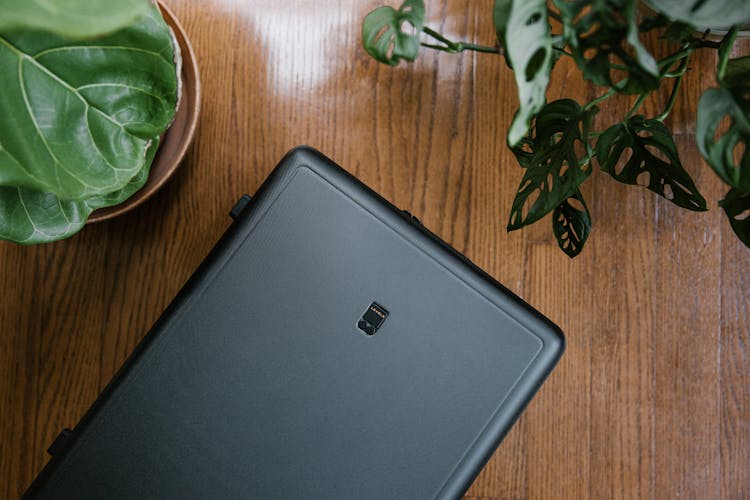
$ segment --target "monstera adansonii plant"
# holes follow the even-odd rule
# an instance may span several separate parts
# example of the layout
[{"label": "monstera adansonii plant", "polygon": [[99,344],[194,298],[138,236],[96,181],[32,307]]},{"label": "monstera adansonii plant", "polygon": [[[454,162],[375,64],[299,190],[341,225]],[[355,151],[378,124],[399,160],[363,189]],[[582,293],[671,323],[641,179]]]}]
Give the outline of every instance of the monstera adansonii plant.
[{"label": "monstera adansonii plant", "polygon": [[0,0],[0,238],[26,244],[46,242],[68,237],[79,230],[94,209],[119,204],[145,184],[161,136],[173,120],[178,102],[180,55],[174,36],[155,4],[145,0],[50,0],[43,2],[23,0]]},{"label": "monstera adansonii plant", "polygon": [[[746,0],[648,0],[642,9],[636,0],[495,0],[492,14],[497,37],[496,44],[488,46],[452,41],[424,24],[425,8],[423,0],[406,0],[398,9],[387,6],[377,8],[366,16],[363,23],[363,44],[368,53],[383,64],[396,65],[401,60],[414,61],[421,46],[452,53],[470,50],[502,54],[515,75],[519,105],[508,131],[507,142],[524,172],[510,212],[508,230],[520,229],[552,213],[552,230],[561,249],[572,258],[582,250],[591,230],[591,218],[580,188],[593,171],[594,164],[621,183],[641,185],[687,210],[706,211],[706,201],[682,165],[671,132],[664,122],[674,106],[691,57],[698,49],[718,50],[715,87],[705,90],[698,104],[695,135],[700,154],[730,188],[720,203],[736,235],[750,247],[750,56],[731,57],[739,27],[750,22],[750,3]],[[548,102],[546,97],[551,71],[560,57],[572,58],[585,79],[604,89],[599,96],[584,104],[566,98]],[[632,106],[622,120],[602,130],[592,130],[592,119],[601,103],[617,93],[632,96]],[[663,110],[654,117],[638,113],[646,98],[666,81],[672,90]],[[669,53],[658,60],[640,42],[645,33],[656,30]]]}]

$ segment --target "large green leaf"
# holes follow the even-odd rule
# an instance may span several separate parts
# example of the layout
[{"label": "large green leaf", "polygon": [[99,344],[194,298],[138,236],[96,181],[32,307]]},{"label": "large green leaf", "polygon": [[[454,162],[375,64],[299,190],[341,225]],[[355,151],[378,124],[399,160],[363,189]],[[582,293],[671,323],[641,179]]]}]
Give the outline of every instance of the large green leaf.
[{"label": "large green leaf", "polygon": [[667,127],[658,120],[645,118],[641,115],[636,115],[623,122],[610,127],[599,137],[596,147],[596,155],[602,169],[620,182],[633,185],[643,185],[652,191],[668,199],[677,205],[691,210],[706,211],[706,202],[681,164],[676,146]]},{"label": "large green leaf", "polygon": [[144,163],[144,168],[139,171],[123,188],[106,194],[93,197],[84,201],[92,210],[116,205],[121,203],[129,198],[137,191],[143,187],[148,179],[151,165],[158,150],[160,140],[157,136],[146,152],[146,157]]},{"label": "large green leaf", "polygon": [[496,0],[493,13],[493,18],[497,35],[504,48],[507,62],[513,69],[518,91],[519,106],[508,132],[507,141],[510,146],[516,146],[527,133],[532,119],[542,108],[546,100],[545,96],[552,64],[552,40],[547,14],[546,0]]},{"label": "large green leaf", "polygon": [[[696,139],[699,151],[714,170],[728,185],[746,192],[750,190],[750,102],[731,90],[724,88],[712,88],[705,91],[699,100],[696,124]],[[719,126],[727,117],[730,123],[725,132]],[[735,152],[740,158],[735,160]],[[730,74],[729,68],[726,77]]]},{"label": "large green leaf", "polygon": [[0,0],[0,32],[25,29],[36,29],[48,31],[64,36],[78,38],[88,38],[115,31],[131,23],[138,17],[147,13],[149,6],[148,0],[5,0]]},{"label": "large green leaf", "polygon": [[33,31],[0,34],[0,185],[26,188],[51,193],[65,200],[80,200],[122,189],[144,166],[145,152],[150,142],[164,131],[173,119],[178,98],[177,67],[172,34],[156,8],[152,6],[148,13],[132,25],[109,36],[86,42],[74,42],[48,33]]},{"label": "large green leaf", "polygon": [[746,0],[645,0],[649,5],[669,18],[691,24],[700,29],[712,28],[717,29],[725,29],[735,25],[741,25],[750,22],[750,3]]},{"label": "large green leaf", "polygon": [[[563,20],[565,36],[575,59],[585,78],[599,85],[614,87],[620,92],[630,94],[641,94],[656,89],[659,84],[659,70],[655,60],[640,42],[636,10],[636,0],[555,0],[555,4],[559,9]],[[621,83],[614,80],[619,66],[624,67],[628,78]]]},{"label": "large green leaf", "polygon": [[520,164],[526,168],[512,207],[507,230],[515,230],[539,220],[576,193],[580,184],[588,177],[591,171],[590,160],[591,152],[588,145],[588,133],[590,121],[596,109],[583,109],[572,99],[561,99],[545,105],[535,119],[531,137],[521,142],[515,151]]},{"label": "large green leaf", "polygon": [[374,59],[394,67],[402,58],[412,62],[417,56],[420,46],[419,37],[423,27],[425,12],[424,2],[420,0],[406,0],[398,10],[388,6],[379,7],[368,14],[363,21],[362,35],[364,48]]},{"label": "large green leaf", "polygon": [[14,187],[0,186],[0,238],[23,244],[34,244],[48,242],[66,238],[76,233],[84,226],[89,215],[96,209],[116,205],[127,199],[144,185],[148,178],[150,167],[158,147],[158,138],[148,150],[144,168],[133,177],[127,185],[117,191],[85,200],[65,201],[52,194],[33,189]]},{"label": "large green leaf", "polygon": [[23,244],[31,244],[52,241],[66,237],[78,231],[84,224],[91,211],[84,201],[63,202],[53,194],[27,188],[0,186],[0,238]]},{"label": "large green leaf", "polygon": [[122,203],[145,183],[161,135],[174,118],[178,98],[180,55],[172,34],[155,5],[150,4],[148,12],[131,25],[109,36],[78,43],[41,31],[13,31],[0,33],[0,148],[0,238],[27,244],[51,241],[69,236],[79,230],[93,210]]},{"label": "large green leaf", "polygon": [[750,56],[746,56],[728,60],[726,65],[722,74],[721,82],[723,86],[733,89],[740,95],[744,95],[750,98]]},{"label": "large green leaf", "polygon": [[576,190],[574,195],[555,208],[552,219],[553,232],[557,240],[559,246],[569,257],[573,258],[579,254],[588,238],[591,228],[591,220],[589,212],[580,190]]},{"label": "large green leaf", "polygon": [[745,192],[732,188],[727,194],[724,199],[719,202],[729,219],[731,227],[740,239],[746,246],[750,247],[750,192]]}]

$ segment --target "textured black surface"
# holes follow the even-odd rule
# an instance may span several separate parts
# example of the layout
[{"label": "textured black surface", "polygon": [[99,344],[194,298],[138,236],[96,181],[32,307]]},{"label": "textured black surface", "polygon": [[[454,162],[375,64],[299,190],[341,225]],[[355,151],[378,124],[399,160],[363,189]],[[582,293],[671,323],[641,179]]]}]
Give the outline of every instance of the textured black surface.
[{"label": "textured black surface", "polygon": [[[313,150],[297,149],[285,158],[162,317],[144,342],[74,431],[66,453],[54,458],[29,491],[40,498],[358,498],[454,498],[464,491],[563,351],[563,337],[557,328],[418,225]],[[373,301],[389,312],[376,335],[363,335],[357,323]]]}]

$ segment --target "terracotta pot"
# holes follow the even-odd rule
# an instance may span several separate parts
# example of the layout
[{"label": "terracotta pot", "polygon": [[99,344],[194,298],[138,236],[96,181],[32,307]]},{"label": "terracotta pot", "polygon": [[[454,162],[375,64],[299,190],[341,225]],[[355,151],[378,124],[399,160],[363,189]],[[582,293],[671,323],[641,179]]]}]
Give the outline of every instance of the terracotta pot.
[{"label": "terracotta pot", "polygon": [[121,204],[96,210],[89,217],[87,223],[92,223],[113,218],[137,207],[157,192],[175,172],[183,159],[194,137],[200,111],[200,79],[194,51],[182,27],[173,14],[163,3],[159,2],[159,7],[166,22],[173,30],[182,55],[182,69],[181,74],[182,90],[174,121],[164,135],[151,167],[148,180],[142,188]]}]

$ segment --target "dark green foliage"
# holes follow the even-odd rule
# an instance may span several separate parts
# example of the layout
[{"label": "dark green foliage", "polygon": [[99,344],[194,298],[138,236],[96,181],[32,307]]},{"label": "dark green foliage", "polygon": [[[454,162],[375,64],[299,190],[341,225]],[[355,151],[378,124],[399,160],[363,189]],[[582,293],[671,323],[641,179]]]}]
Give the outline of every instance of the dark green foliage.
[{"label": "dark green foliage", "polygon": [[[720,87],[707,89],[699,100],[696,128],[696,139],[699,150],[705,159],[722,180],[732,188],[719,203],[727,216],[733,231],[750,248],[750,57],[746,56],[733,59],[729,58],[738,29],[734,28],[727,33],[718,48],[717,81]],[[728,123],[723,128],[721,123]]]},{"label": "dark green foliage", "polygon": [[607,129],[599,138],[596,147],[596,157],[602,169],[620,182],[633,185],[639,184],[664,197],[681,207],[696,211],[706,211],[706,202],[681,164],[676,147],[669,130],[662,122],[654,119],[647,119],[641,115],[637,115]]},{"label": "dark green foliage", "polygon": [[728,218],[731,226],[733,230],[744,244],[750,247],[750,193],[738,190],[733,188],[727,194],[720,204]]},{"label": "dark green foliage", "polygon": [[582,109],[574,100],[564,99],[547,104],[536,117],[530,137],[523,143],[530,151],[517,150],[517,154],[524,157],[522,165],[526,168],[511,210],[508,230],[515,230],[539,220],[577,192],[579,185],[591,174],[590,153],[588,146],[588,128],[594,111]]},{"label": "dark green foliage", "polygon": [[[707,203],[681,163],[674,140],[664,122],[680,95],[680,87],[691,57],[697,49],[718,50],[717,87],[706,91],[699,101],[695,140],[702,155],[731,190],[720,203],[737,235],[750,247],[750,55],[731,58],[739,25],[750,22],[750,3],[746,0],[647,0],[656,12],[638,8],[638,0],[554,0],[550,6],[545,0],[494,0],[493,15],[496,33],[509,67],[514,70],[520,105],[509,128],[507,141],[524,173],[509,215],[508,231],[533,223],[553,211],[552,227],[560,248],[571,257],[581,252],[590,232],[591,220],[579,188],[589,176],[594,155],[602,169],[620,183],[642,185],[677,205],[695,211],[707,210]],[[608,89],[584,105],[566,98],[546,104],[546,91],[552,68],[560,57],[572,57],[585,79]],[[634,95],[632,107],[620,122],[600,131],[589,131],[591,119],[600,103],[617,93]],[[646,98],[663,88],[669,92],[662,112],[648,117],[637,113]],[[449,52],[458,52],[457,47],[488,52],[493,49],[450,41],[425,26],[421,32],[439,40],[445,45],[421,45]],[[656,61],[640,41],[641,35],[655,32],[667,47],[667,55]],[[721,42],[706,37],[711,28],[729,28]],[[553,33],[549,26],[562,26],[562,32]],[[371,51],[371,44],[365,39],[366,50]]]},{"label": "dark green foliage", "polygon": [[[585,78],[599,85],[616,88],[621,93],[638,94],[657,89],[659,82],[658,68],[656,62],[641,43],[638,36],[639,32],[636,20],[636,0],[555,0],[555,4],[560,10],[564,25],[564,35],[573,55]],[[628,77],[621,82],[616,82],[614,76],[617,66],[623,67]]]},{"label": "dark green foliage", "polygon": [[578,189],[575,194],[556,207],[553,213],[552,223],[553,231],[559,246],[568,256],[572,258],[578,255],[581,251],[589,235],[591,228],[591,220],[589,212],[582,195]]}]

